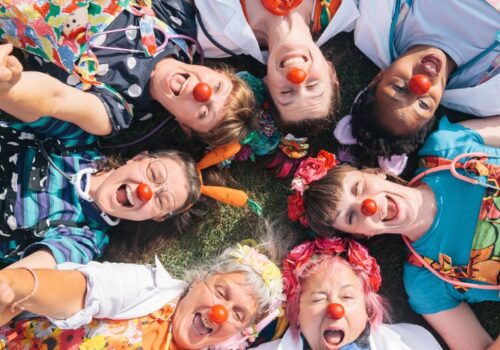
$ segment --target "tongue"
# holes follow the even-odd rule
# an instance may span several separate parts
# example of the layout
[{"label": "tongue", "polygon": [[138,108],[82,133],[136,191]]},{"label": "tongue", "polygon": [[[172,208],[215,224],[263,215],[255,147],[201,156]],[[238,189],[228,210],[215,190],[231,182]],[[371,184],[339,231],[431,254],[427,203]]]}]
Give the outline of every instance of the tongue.
[{"label": "tongue", "polygon": [[184,76],[180,74],[175,74],[173,78],[171,79],[170,83],[170,87],[173,93],[177,95],[179,94],[182,86],[185,81],[186,80]]},{"label": "tongue", "polygon": [[324,332],[324,337],[326,341],[329,345],[337,345],[342,342],[344,336],[343,331],[339,330],[328,330]]},{"label": "tongue", "polygon": [[211,330],[206,327],[205,327],[202,321],[201,316],[200,314],[196,314],[193,321],[193,324],[197,331],[200,335],[206,335],[211,332],[209,331]]},{"label": "tongue", "polygon": [[126,192],[125,186],[120,186],[117,191],[116,194],[116,198],[119,203],[123,205],[125,205],[129,204],[129,203]]},{"label": "tongue", "polygon": [[397,208],[393,200],[388,198],[387,199],[387,214],[385,220],[390,220],[394,218],[397,213]]}]

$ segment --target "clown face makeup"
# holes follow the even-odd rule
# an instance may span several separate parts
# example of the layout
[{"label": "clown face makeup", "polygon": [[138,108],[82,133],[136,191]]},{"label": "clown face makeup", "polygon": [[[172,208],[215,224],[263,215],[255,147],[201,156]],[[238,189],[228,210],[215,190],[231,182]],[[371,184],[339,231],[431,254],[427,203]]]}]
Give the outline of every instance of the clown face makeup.
[{"label": "clown face makeup", "polygon": [[[251,287],[245,280],[245,274],[241,272],[224,273],[217,273],[211,276],[205,281],[195,281],[186,294],[178,303],[172,323],[173,338],[178,347],[189,349],[202,349],[222,342],[230,338],[245,328],[253,321],[257,311],[257,303]],[[227,318],[213,318],[214,306],[227,312]]]},{"label": "clown face makeup", "polygon": [[[368,315],[366,309],[365,298],[361,281],[350,267],[338,258],[332,268],[327,265],[322,266],[316,273],[307,278],[304,284],[300,298],[299,319],[300,330],[313,350],[335,350],[356,340],[364,330],[368,322]],[[334,313],[335,317],[332,316],[333,304],[338,310]],[[342,308],[342,312],[338,311]]]},{"label": "clown face makeup", "polygon": [[[158,101],[171,113],[182,126],[200,132],[209,132],[221,122],[225,113],[224,108],[226,100],[233,88],[232,82],[225,74],[204,66],[187,64],[174,59],[164,59],[157,64],[151,76],[150,90],[154,99]],[[210,90],[210,97],[205,93],[201,99],[196,89],[199,83],[205,83]]]}]

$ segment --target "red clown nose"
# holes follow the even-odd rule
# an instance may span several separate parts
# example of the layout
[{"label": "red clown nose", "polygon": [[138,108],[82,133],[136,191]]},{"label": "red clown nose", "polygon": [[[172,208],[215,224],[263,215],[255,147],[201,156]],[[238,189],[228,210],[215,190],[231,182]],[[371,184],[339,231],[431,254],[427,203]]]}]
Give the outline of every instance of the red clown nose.
[{"label": "red clown nose", "polygon": [[363,201],[361,205],[361,211],[364,216],[373,216],[377,211],[377,205],[375,201],[369,198]]},{"label": "red clown nose", "polygon": [[294,84],[298,85],[304,82],[307,77],[307,73],[302,69],[298,68],[293,68],[288,72],[286,77],[288,81]]},{"label": "red clown nose", "polygon": [[144,183],[140,183],[137,187],[136,192],[139,199],[143,202],[147,202],[152,198],[153,194],[152,190],[151,189],[148,185]]},{"label": "red clown nose", "polygon": [[212,90],[210,86],[206,83],[200,82],[194,87],[193,91],[193,95],[196,101],[201,102],[205,102],[209,101],[212,95]]},{"label": "red clown nose", "polygon": [[225,322],[226,321],[228,317],[228,313],[226,309],[223,305],[217,304],[212,306],[208,313],[208,316],[211,321],[217,324],[221,324]]},{"label": "red clown nose", "polygon": [[410,80],[408,84],[411,92],[419,96],[427,93],[430,89],[432,85],[431,81],[429,77],[423,74],[415,74]]},{"label": "red clown nose", "polygon": [[336,320],[341,318],[344,317],[345,311],[342,305],[337,303],[330,303],[327,307],[327,312],[329,317]]}]

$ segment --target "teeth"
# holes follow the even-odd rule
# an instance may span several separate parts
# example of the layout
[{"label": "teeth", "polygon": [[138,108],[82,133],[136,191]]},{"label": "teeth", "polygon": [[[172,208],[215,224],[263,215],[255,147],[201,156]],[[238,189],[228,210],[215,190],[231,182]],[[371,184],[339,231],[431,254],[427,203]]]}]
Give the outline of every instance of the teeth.
[{"label": "teeth", "polygon": [[282,67],[285,68],[290,66],[302,64],[303,63],[307,61],[302,56],[300,57],[293,57],[286,60],[282,62]]},{"label": "teeth", "polygon": [[190,80],[190,76],[187,78],[186,78],[180,87],[178,95],[182,95],[180,94],[182,93],[185,86],[187,86],[187,82]]},{"label": "teeth", "polygon": [[211,329],[210,324],[209,325],[208,320],[204,317],[206,316],[201,316],[201,319],[203,324],[207,329]]},{"label": "teeth", "polygon": [[380,207],[382,207],[381,216],[381,220],[384,221],[387,216],[388,210],[388,199],[389,198],[385,197],[383,199],[383,205]]},{"label": "teeth", "polygon": [[127,184],[126,189],[127,198],[129,202],[133,207],[135,205],[135,201],[132,190]]}]

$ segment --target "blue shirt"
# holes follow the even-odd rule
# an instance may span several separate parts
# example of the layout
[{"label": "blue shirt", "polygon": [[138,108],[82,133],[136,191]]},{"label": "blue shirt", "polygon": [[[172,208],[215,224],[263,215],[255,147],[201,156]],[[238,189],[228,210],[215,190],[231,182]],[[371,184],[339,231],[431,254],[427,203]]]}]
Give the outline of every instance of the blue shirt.
[{"label": "blue shirt", "polygon": [[[57,263],[69,261],[77,263],[85,263],[101,255],[108,242],[108,238],[105,232],[109,227],[100,216],[100,210],[92,204],[79,198],[72,183],[50,165],[41,152],[34,138],[35,134],[44,143],[44,147],[56,165],[67,174],[74,174],[84,168],[96,166],[95,162],[103,158],[92,145],[96,138],[72,124],[51,118],[44,118],[30,124],[0,122],[0,146],[3,154],[0,163],[0,191],[2,198],[0,202],[0,212],[1,218],[0,235],[13,238],[2,238],[0,245],[0,260],[12,262],[41,248],[48,248],[52,253]],[[17,229],[26,229],[39,235],[38,241],[26,246],[21,239],[21,231]],[[40,229],[48,221],[64,223]],[[59,140],[64,147],[54,146],[55,140]]]},{"label": "blue shirt", "polygon": [[[419,239],[412,244],[419,254],[438,261],[440,252],[452,258],[452,264],[456,266],[467,265],[484,193],[484,187],[473,185],[456,178],[448,171],[442,171],[425,176],[422,181],[428,185],[434,193],[437,207],[435,218],[430,229]],[[459,292],[454,286],[443,281],[424,268],[404,263],[404,284],[409,297],[410,306],[417,312],[423,314],[434,313],[454,308],[462,301],[473,302],[488,300],[499,300],[499,291],[488,291],[477,289],[470,289],[464,293]],[[450,123],[447,118],[443,117],[439,124],[438,130],[431,134],[420,151],[419,156],[438,156],[443,158],[452,159],[461,153],[476,152],[483,152],[490,155],[500,157],[500,148],[492,147],[484,144],[482,137],[475,131],[457,124]],[[488,158],[488,164],[500,164],[500,159]]]}]

